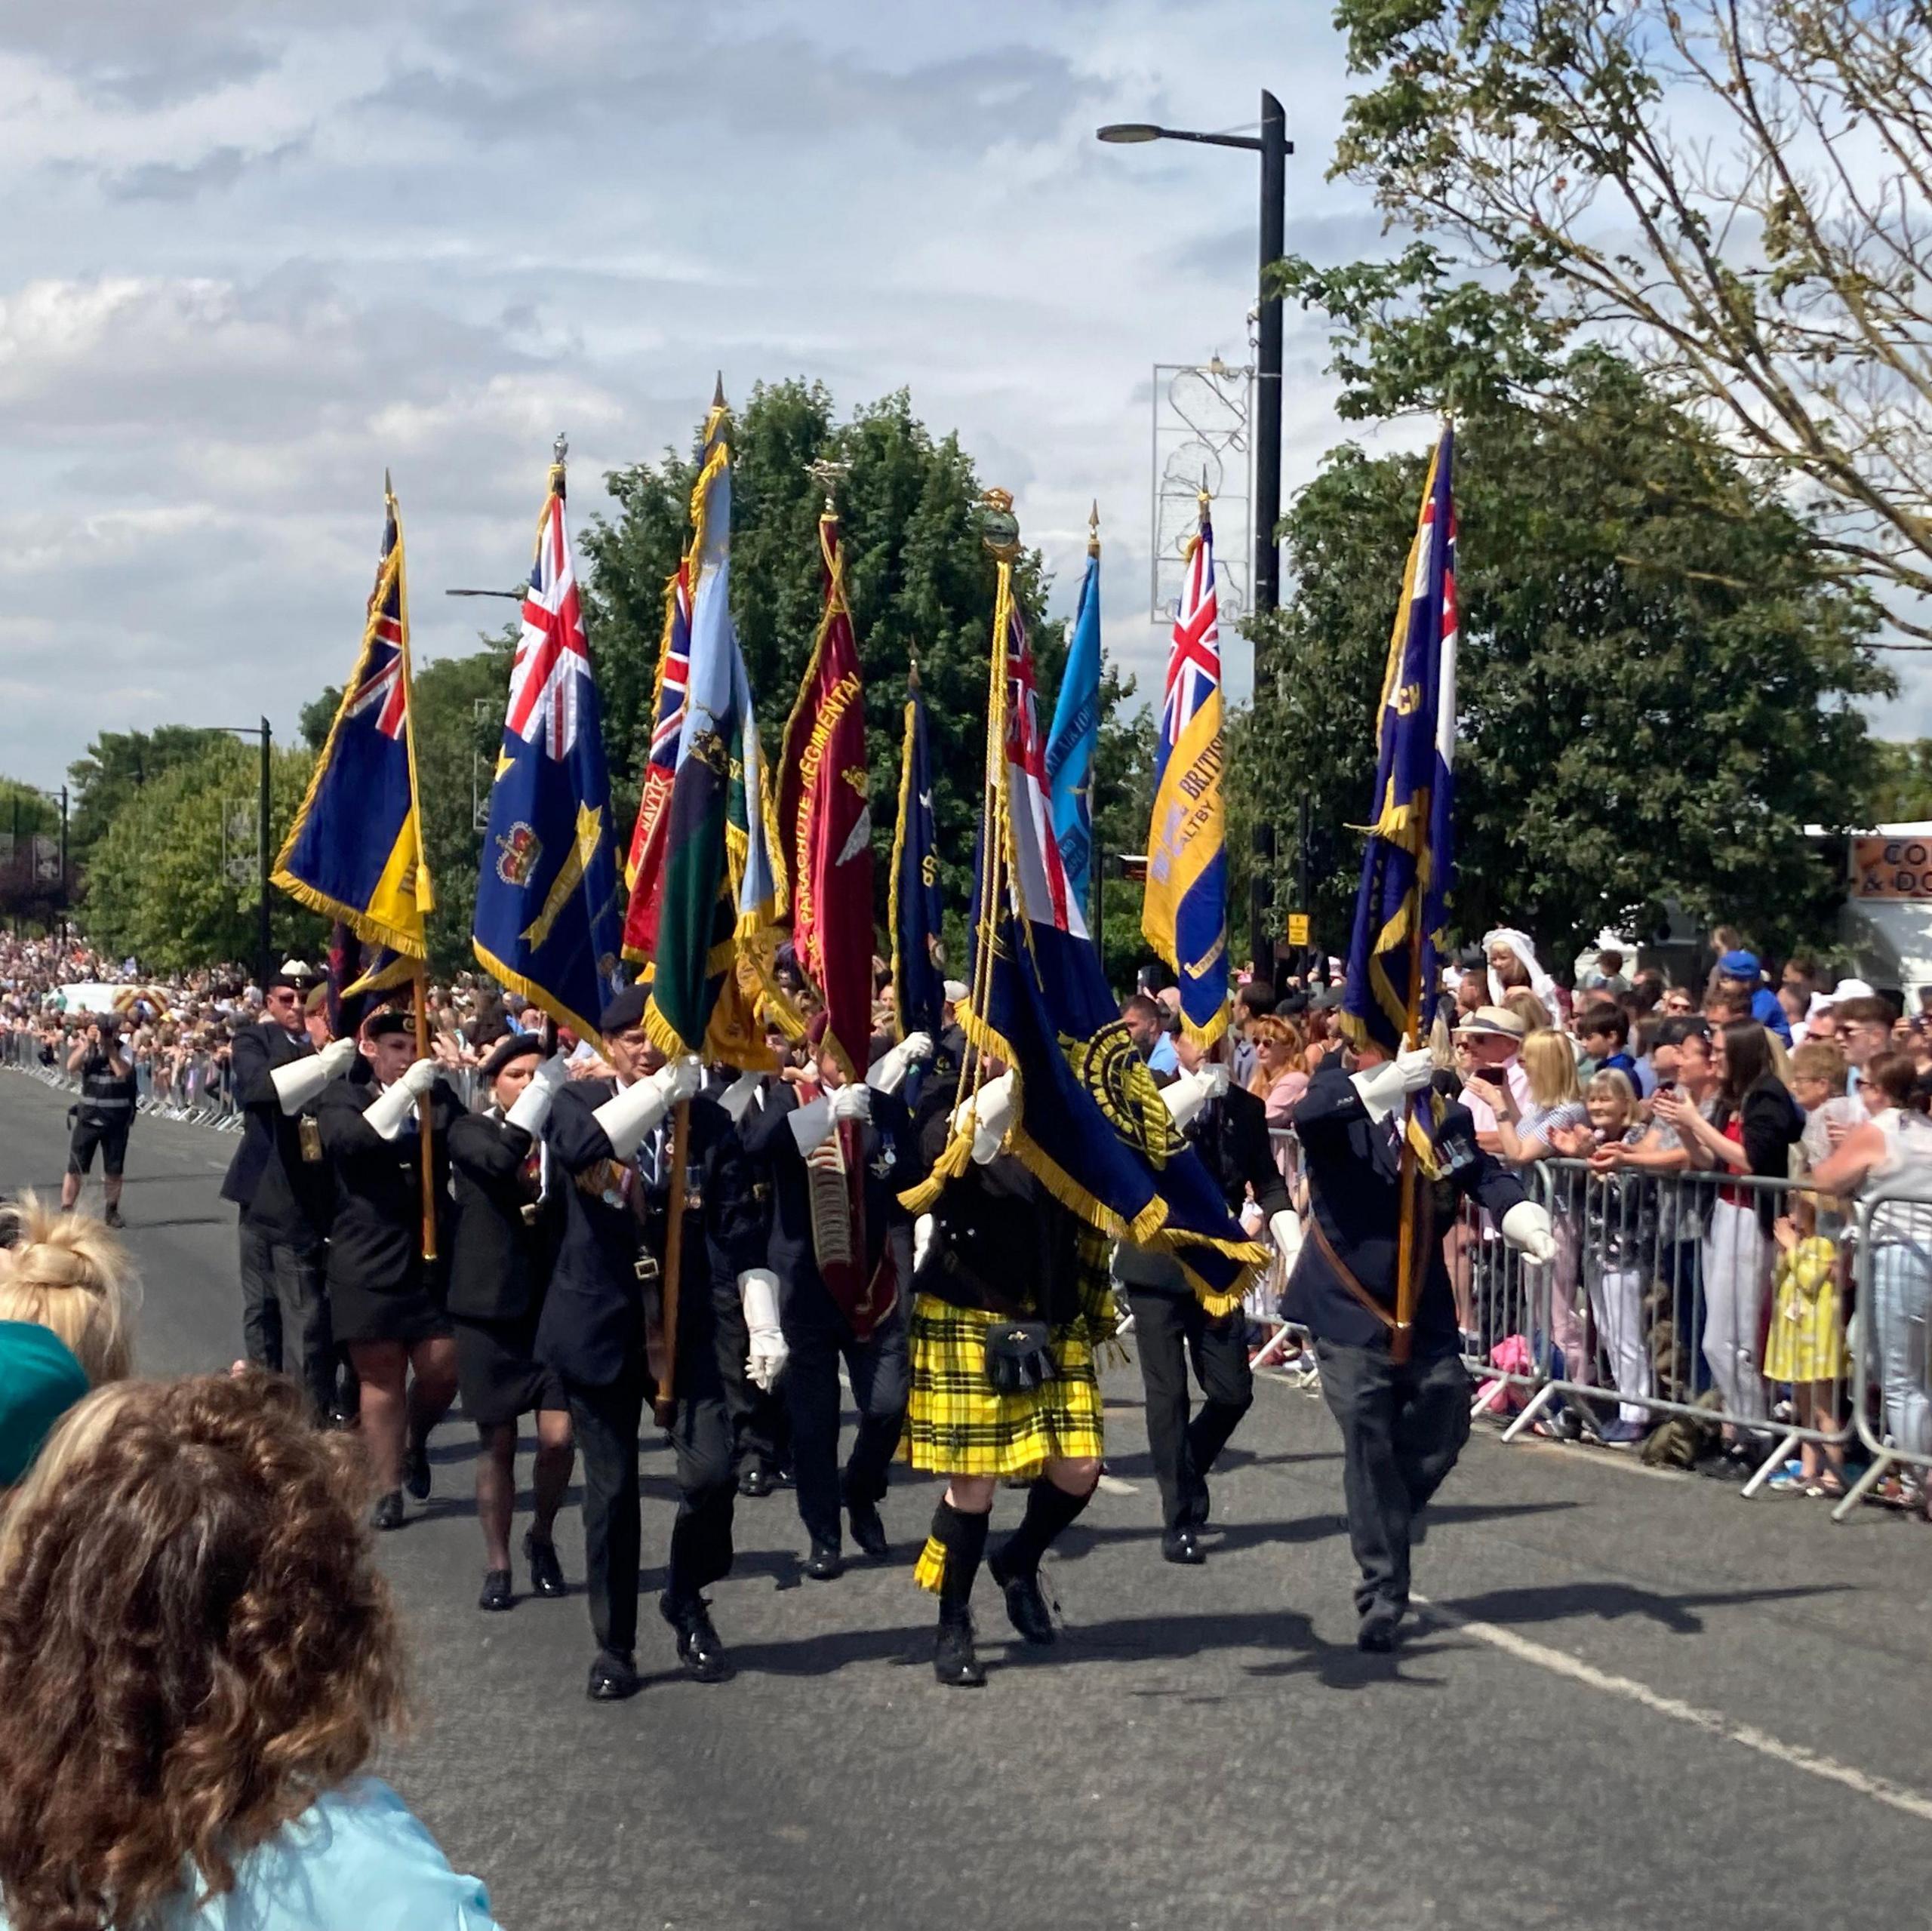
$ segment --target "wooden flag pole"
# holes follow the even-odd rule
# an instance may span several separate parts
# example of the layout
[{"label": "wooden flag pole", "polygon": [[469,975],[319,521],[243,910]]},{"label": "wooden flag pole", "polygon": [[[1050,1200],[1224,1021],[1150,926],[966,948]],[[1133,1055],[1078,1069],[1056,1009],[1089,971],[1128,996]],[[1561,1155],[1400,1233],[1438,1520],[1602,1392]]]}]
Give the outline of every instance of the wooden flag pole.
[{"label": "wooden flag pole", "polygon": [[[437,1259],[435,1203],[432,1133],[433,1105],[432,1095],[426,1093],[418,1099],[419,1146],[422,1223],[421,1254],[425,1262]],[[417,1056],[424,1059],[431,1056],[427,1005],[427,985],[426,964],[418,961],[414,976],[414,1026]]]},{"label": "wooden flag pole", "polygon": [[689,1143],[689,1102],[680,1100],[675,1107],[662,1290],[664,1372],[654,1400],[654,1416],[659,1427],[670,1428],[675,1416],[677,1345],[685,1196],[685,1175]]}]

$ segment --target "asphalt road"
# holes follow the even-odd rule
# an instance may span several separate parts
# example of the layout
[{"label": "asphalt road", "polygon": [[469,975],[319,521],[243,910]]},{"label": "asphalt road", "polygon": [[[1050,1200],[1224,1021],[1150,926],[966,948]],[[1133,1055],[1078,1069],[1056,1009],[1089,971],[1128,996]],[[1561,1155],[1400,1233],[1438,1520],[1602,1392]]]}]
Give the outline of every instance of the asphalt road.
[{"label": "asphalt road", "polygon": [[[582,1694],[591,1647],[581,1594],[491,1617],[474,1609],[480,1569],[466,1428],[454,1419],[435,1437],[435,1494],[382,1548],[412,1633],[420,1724],[383,1767],[459,1865],[485,1877],[501,1921],[516,1931],[777,1931],[943,1925],[952,1931],[1304,1924],[1341,1930],[1678,1925],[1780,1929],[1924,1923],[1932,1884],[1931,1532],[1872,1511],[1835,1529],[1820,1505],[1642,1472],[1590,1451],[1477,1439],[1443,1495],[1417,1577],[1435,1610],[1395,1659],[1355,1651],[1336,1441],[1318,1399],[1266,1384],[1214,1489],[1217,1534],[1204,1569],[1164,1566],[1133,1376],[1109,1385],[1110,1484],[1048,1564],[1067,1627],[1056,1651],[1023,1652],[984,1589],[980,1621],[992,1681],[977,1695],[941,1690],[927,1670],[932,1609],[909,1578],[934,1496],[922,1480],[897,1483],[884,1506],[895,1560],[825,1586],[800,1580],[802,1537],[788,1495],[740,1505],[739,1566],[712,1600],[738,1674],[710,1688],[678,1678],[669,1634],[645,1604],[640,1656],[650,1687],[632,1703],[593,1707]],[[134,1135],[125,1210],[148,1283],[140,1358],[152,1373],[221,1367],[238,1351],[233,1222],[216,1192],[232,1139],[143,1119]],[[0,1072],[0,1188],[57,1182],[66,1096]],[[669,1454],[647,1456],[646,1560],[662,1557],[671,1512]],[[583,1573],[574,1509],[558,1539],[573,1582]]]}]

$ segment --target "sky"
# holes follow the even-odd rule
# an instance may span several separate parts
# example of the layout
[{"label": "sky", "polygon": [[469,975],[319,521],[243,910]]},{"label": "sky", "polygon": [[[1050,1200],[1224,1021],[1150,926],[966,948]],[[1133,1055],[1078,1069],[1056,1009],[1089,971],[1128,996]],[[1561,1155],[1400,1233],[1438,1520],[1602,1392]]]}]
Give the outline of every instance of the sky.
[{"label": "sky", "polygon": [[[1246,361],[1256,269],[1257,161],[1247,153],[1179,146],[1102,146],[1094,128],[1123,118],[1211,130],[1251,128],[1269,85],[1290,116],[1287,249],[1332,262],[1380,252],[1382,222],[1358,189],[1324,179],[1349,81],[1326,0],[1039,0],[950,7],[788,0],[558,0],[542,8],[501,1],[66,0],[0,19],[0,192],[10,242],[0,292],[0,773],[53,786],[99,730],[269,719],[287,741],[303,703],[352,663],[380,534],[382,474],[392,471],[405,521],[418,657],[463,653],[503,609],[445,597],[450,586],[510,586],[525,569],[553,436],[569,434],[574,519],[605,506],[604,472],[687,443],[721,371],[729,396],[792,374],[823,380],[842,410],[903,386],[937,433],[956,429],[985,483],[1006,487],[1071,611],[1094,499],[1103,516],[1106,645],[1147,687],[1158,681],[1165,638],[1149,619],[1151,371],[1155,363]],[[1352,431],[1334,419],[1321,324],[1287,313],[1283,486],[1291,494]],[[1226,634],[1230,693],[1246,693],[1247,647]],[[1383,437],[1420,447],[1431,426],[1415,421]]]}]

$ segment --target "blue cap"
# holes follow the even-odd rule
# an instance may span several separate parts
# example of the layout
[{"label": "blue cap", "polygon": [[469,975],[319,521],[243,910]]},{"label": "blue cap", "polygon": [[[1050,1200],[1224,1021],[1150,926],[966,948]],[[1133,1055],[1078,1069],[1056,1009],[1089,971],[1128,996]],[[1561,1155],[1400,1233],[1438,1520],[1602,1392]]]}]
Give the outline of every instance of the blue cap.
[{"label": "blue cap", "polygon": [[25,1474],[57,1421],[89,1392],[88,1379],[77,1358],[51,1330],[32,1322],[0,1321],[0,1490],[13,1486]]},{"label": "blue cap", "polygon": [[1761,976],[1760,961],[1755,955],[1748,951],[1737,950],[1724,954],[1718,961],[1718,971],[1724,977],[1755,982]]}]

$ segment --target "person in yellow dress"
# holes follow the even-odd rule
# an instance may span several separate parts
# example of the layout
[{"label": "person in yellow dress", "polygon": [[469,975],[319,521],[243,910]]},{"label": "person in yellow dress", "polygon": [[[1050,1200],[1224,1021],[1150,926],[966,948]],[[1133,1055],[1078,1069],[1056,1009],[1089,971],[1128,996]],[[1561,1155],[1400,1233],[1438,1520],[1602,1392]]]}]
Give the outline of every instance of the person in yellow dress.
[{"label": "person in yellow dress", "polygon": [[[1816,1202],[1807,1196],[1793,1194],[1789,1213],[1774,1222],[1774,1235],[1778,1251],[1774,1278],[1773,1306],[1764,1364],[1766,1379],[1792,1385],[1795,1420],[1800,1426],[1835,1434],[1838,1429],[1837,1392],[1847,1371],[1843,1323],[1837,1280],[1838,1247],[1817,1231]],[[1801,1445],[1800,1471],[1773,1477],[1771,1487],[1815,1495],[1841,1495],[1844,1492],[1841,1447],[1807,1441]]]}]

